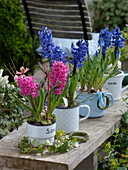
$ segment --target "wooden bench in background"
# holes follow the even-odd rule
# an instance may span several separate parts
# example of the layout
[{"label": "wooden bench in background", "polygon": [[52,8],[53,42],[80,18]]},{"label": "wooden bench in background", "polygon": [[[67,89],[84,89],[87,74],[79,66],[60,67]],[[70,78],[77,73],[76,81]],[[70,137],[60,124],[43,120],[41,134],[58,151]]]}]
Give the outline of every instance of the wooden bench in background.
[{"label": "wooden bench in background", "polygon": [[88,9],[86,2],[86,0],[20,0],[21,5],[23,10],[23,13],[25,17],[25,21],[27,28],[28,29],[33,40],[34,51],[38,47],[35,47],[34,39],[34,35],[38,35],[36,33],[42,29],[42,27],[46,27],[51,30],[54,38],[75,39],[83,39],[88,40],[92,39],[92,28],[89,14]]}]

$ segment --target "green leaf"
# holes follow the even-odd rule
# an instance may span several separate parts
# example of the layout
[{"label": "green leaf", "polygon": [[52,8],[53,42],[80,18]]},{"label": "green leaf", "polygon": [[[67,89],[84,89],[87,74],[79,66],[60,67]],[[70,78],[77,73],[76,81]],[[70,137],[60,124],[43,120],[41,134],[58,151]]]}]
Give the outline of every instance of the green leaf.
[{"label": "green leaf", "polygon": [[118,134],[119,132],[119,128],[116,128],[115,133]]},{"label": "green leaf", "polygon": [[106,145],[106,146],[109,150],[111,147],[111,143],[109,141]]},{"label": "green leaf", "polygon": [[127,170],[127,168],[125,167],[117,167],[117,170]]},{"label": "green leaf", "polygon": [[41,88],[40,87],[39,94],[39,102],[38,109],[38,113],[41,113],[42,111],[43,105],[44,107],[45,98],[45,94],[46,94],[44,90]]},{"label": "green leaf", "polygon": [[36,114],[35,110],[31,108],[19,99],[16,95],[12,93],[12,94],[17,101],[21,104],[28,110],[32,113],[35,113]]},{"label": "green leaf", "polygon": [[64,131],[61,129],[57,131],[56,132],[56,136],[61,136],[65,135]]},{"label": "green leaf", "polygon": [[[32,96],[28,95],[26,97],[33,110],[35,110],[34,107],[32,100]],[[34,98],[34,100],[35,100],[35,99]]]},{"label": "green leaf", "polygon": [[76,73],[75,75],[73,75],[70,81],[71,81],[69,89],[69,100],[68,98],[69,103],[73,101],[74,100],[74,96],[78,82],[78,77]]},{"label": "green leaf", "polygon": [[66,85],[63,92],[63,96],[65,96],[68,91],[70,87],[71,82],[69,77],[66,83]]}]

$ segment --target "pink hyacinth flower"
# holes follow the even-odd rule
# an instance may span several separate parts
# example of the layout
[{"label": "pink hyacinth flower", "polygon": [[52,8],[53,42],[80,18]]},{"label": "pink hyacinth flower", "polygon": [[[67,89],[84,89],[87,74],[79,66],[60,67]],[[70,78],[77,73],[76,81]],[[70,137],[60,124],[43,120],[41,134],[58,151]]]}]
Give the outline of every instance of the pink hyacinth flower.
[{"label": "pink hyacinth flower", "polygon": [[21,94],[25,96],[30,95],[32,95],[33,98],[36,98],[38,95],[39,87],[39,83],[35,83],[35,81],[34,83],[35,77],[31,76],[27,76],[21,75],[18,77],[16,77],[17,83],[20,89]]},{"label": "pink hyacinth flower", "polygon": [[55,92],[54,94],[60,94],[64,93],[62,92],[64,89],[64,88],[66,85],[67,78],[69,69],[68,70],[68,66],[67,66],[61,61],[55,61],[52,66],[52,70],[50,74],[50,88],[54,88]]}]

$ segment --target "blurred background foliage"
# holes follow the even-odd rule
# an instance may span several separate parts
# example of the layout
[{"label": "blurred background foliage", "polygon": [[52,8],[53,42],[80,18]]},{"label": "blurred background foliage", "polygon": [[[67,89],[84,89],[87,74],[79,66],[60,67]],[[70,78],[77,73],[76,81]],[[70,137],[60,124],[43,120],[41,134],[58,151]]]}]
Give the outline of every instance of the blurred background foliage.
[{"label": "blurred background foliage", "polygon": [[[2,138],[11,132],[15,129],[17,129],[23,124],[25,116],[25,109],[19,102],[15,100],[14,96],[10,94],[12,93],[18,96],[23,102],[24,100],[21,95],[19,91],[19,90],[15,85],[13,88],[9,87],[4,87],[3,89],[0,85],[0,139]],[[2,96],[3,94],[3,98]]]},{"label": "blurred background foliage", "polygon": [[90,12],[92,16],[93,32],[100,32],[100,30],[106,28],[104,27],[109,27],[110,29],[110,30],[118,26],[122,31],[126,25],[127,23],[128,25],[128,0],[93,0],[93,1],[88,4],[90,4],[89,6]]},{"label": "blurred background foliage", "polygon": [[33,73],[35,66],[36,63],[35,60],[32,44],[32,40],[30,35],[27,30],[25,26],[24,21],[23,15],[20,4],[19,5],[19,0],[0,0],[0,68],[4,68],[4,62],[7,66],[9,64],[10,60],[10,55],[13,60],[15,64],[17,69],[19,70],[20,66],[24,65],[26,67],[30,68],[30,73]]}]

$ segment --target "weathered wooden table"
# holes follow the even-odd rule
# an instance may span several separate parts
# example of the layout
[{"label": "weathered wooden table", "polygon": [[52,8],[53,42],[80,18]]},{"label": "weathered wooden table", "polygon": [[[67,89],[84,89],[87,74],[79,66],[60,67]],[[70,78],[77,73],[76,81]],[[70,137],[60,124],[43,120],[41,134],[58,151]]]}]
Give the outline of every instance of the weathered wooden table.
[{"label": "weathered wooden table", "polygon": [[[97,156],[95,153],[98,147],[103,143],[112,135],[116,128],[117,127],[119,127],[121,118],[121,109],[123,112],[126,110],[125,103],[120,100],[119,101],[115,101],[114,106],[108,109],[106,113],[103,117],[94,119],[88,119],[80,123],[80,131],[86,132],[89,136],[89,140],[87,142],[80,144],[80,145],[77,149],[69,151],[68,153],[56,154],[40,156],[27,154],[20,154],[18,146],[17,146],[22,136],[24,136],[26,129],[26,125],[25,124],[20,127],[18,131],[16,130],[2,139],[1,141],[0,139],[0,170],[74,170],[96,170],[97,168]],[[122,95],[122,97],[125,97],[128,93],[128,91],[125,91]]]}]

